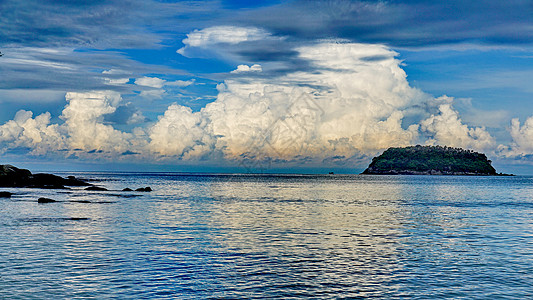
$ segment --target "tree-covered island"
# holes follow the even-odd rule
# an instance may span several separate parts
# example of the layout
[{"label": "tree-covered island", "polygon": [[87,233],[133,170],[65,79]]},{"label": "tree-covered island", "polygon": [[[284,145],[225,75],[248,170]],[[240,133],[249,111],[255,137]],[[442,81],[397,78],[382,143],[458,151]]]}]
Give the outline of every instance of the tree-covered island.
[{"label": "tree-covered island", "polygon": [[459,148],[455,148],[443,146],[422,146],[418,145],[401,148],[389,148],[379,156],[373,158],[368,168],[361,174],[369,174],[392,175],[402,174],[409,175],[507,175],[505,174],[498,174],[487,158],[485,154]]}]

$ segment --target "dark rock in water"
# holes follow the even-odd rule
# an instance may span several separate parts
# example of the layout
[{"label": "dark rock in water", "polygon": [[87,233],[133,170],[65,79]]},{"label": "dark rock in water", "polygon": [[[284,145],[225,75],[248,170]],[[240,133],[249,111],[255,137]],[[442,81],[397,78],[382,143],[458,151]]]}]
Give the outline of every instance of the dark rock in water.
[{"label": "dark rock in water", "polygon": [[42,197],[38,199],[38,203],[49,203],[56,202],[58,201],[51,199]]},{"label": "dark rock in water", "polygon": [[10,197],[14,194],[12,193],[3,191],[1,192],[0,193],[0,198],[12,198]]},{"label": "dark rock in water", "polygon": [[122,191],[128,192],[133,191],[132,189],[128,188],[124,188]]},{"label": "dark rock in water", "polygon": [[153,190],[149,187],[144,187],[146,188],[139,188],[134,191],[143,192],[150,192]]},{"label": "dark rock in water", "polygon": [[91,186],[86,188],[85,189],[85,190],[92,191],[109,191],[105,188],[95,186]]},{"label": "dark rock in water", "polygon": [[391,175],[395,175],[399,174],[406,175],[498,175],[485,154],[459,148],[436,146],[422,146],[418,145],[404,148],[389,148],[379,156],[373,158],[369,166],[362,174]]},{"label": "dark rock in water", "polygon": [[31,171],[24,169],[19,169],[11,165],[0,165],[0,186],[5,187],[22,187],[28,185],[32,177]]},{"label": "dark rock in water", "polygon": [[32,179],[30,182],[30,187],[46,188],[59,189],[65,189],[64,184],[66,180],[64,178],[51,174],[37,173],[39,174],[33,174]]},{"label": "dark rock in water", "polygon": [[65,178],[51,174],[40,173],[36,174],[32,174],[29,170],[17,168],[11,165],[0,165],[0,187],[23,187],[36,188],[59,189],[65,189],[65,186],[92,186],[88,183],[72,176]]},{"label": "dark rock in water", "polygon": [[77,179],[73,176],[69,176],[67,179],[51,174],[40,173],[36,174],[33,174],[33,178],[32,182],[33,187],[45,188],[48,187],[63,189],[65,189],[64,185],[65,186],[90,186],[90,184],[84,181]]}]

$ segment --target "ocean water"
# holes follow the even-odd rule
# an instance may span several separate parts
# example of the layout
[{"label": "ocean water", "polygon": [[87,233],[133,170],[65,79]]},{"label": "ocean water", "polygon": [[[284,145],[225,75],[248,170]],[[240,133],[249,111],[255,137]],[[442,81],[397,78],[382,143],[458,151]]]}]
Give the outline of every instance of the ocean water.
[{"label": "ocean water", "polygon": [[[101,180],[94,183],[113,191],[95,192],[80,190],[0,189],[17,193],[10,199],[0,199],[0,299],[341,299],[345,298],[414,299],[524,299],[533,297],[533,177],[377,176],[342,175],[204,175],[161,173],[144,174],[81,173],[73,175]],[[151,186],[154,191],[148,193],[119,191],[126,187],[134,188]],[[38,197],[54,198],[57,203],[37,204]]]}]

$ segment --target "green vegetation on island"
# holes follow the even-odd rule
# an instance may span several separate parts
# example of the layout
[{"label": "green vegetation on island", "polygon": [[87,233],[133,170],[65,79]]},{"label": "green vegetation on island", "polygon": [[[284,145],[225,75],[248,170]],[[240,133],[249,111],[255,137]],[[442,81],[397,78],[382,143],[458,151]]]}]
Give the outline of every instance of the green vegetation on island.
[{"label": "green vegetation on island", "polygon": [[498,174],[484,154],[468,150],[443,146],[422,146],[418,145],[401,148],[389,148],[381,155],[373,158],[368,168],[361,174],[370,174],[393,175],[399,174],[416,175],[505,175],[503,174]]}]

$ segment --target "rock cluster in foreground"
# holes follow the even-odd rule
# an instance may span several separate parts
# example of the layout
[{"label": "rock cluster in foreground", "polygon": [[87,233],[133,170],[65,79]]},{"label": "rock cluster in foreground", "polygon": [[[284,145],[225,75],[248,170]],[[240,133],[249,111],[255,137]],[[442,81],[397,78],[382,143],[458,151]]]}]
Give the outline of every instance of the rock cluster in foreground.
[{"label": "rock cluster in foreground", "polygon": [[[11,165],[0,165],[0,188],[30,188],[53,189],[70,189],[66,186],[70,186],[87,187],[83,190],[92,191],[109,191],[105,188],[96,186],[87,182],[86,180],[76,178],[73,176],[69,176],[65,178],[51,174],[42,173],[36,174],[32,174],[29,170],[17,168]],[[49,198],[41,197],[36,201],[41,204],[60,202]],[[6,191],[0,191],[0,198],[10,198],[14,193]],[[135,190],[137,192],[150,192],[152,191],[151,187],[142,187]],[[68,202],[87,203],[91,203],[89,200],[73,200]],[[134,191],[130,188],[126,188],[121,191]],[[86,220],[86,218],[76,218],[81,219]]]},{"label": "rock cluster in foreground", "polygon": [[419,145],[402,148],[389,148],[381,155],[373,158],[368,168],[361,174],[396,175],[400,174],[411,175],[506,175],[504,174],[498,174],[484,154],[465,149],[437,146],[422,146]]},{"label": "rock cluster in foreground", "polygon": [[51,174],[47,174],[43,173],[33,174],[27,169],[20,169],[10,165],[0,165],[0,187],[12,187],[23,188],[21,187],[36,188],[64,189],[68,186],[92,186],[90,183],[72,176],[65,178]]}]

